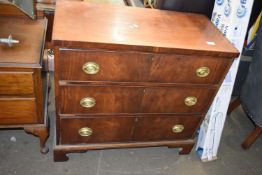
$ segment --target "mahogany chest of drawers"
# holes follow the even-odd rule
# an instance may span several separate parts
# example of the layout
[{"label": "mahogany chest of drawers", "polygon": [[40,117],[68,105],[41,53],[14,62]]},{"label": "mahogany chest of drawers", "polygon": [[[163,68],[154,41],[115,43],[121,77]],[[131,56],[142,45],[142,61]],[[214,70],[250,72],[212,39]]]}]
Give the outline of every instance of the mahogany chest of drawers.
[{"label": "mahogany chest of drawers", "polygon": [[238,52],[211,23],[206,17],[199,15],[129,7],[122,7],[81,2],[57,1],[53,33],[53,43],[55,47],[55,83],[57,116],[56,121],[56,141],[54,149],[54,161],[64,161],[68,159],[66,153],[79,152],[96,149],[139,147],[160,146],[167,146],[171,148],[182,148],[179,154],[189,154],[194,144],[194,136],[234,58],[238,56]]},{"label": "mahogany chest of drawers", "polygon": [[11,33],[13,39],[20,41],[11,47],[5,43],[0,43],[0,128],[22,128],[27,132],[37,136],[40,140],[41,153],[47,153],[48,149],[45,144],[49,134],[48,128],[47,107],[47,100],[48,78],[42,71],[42,58],[47,22],[45,19],[41,19],[34,21],[26,17],[20,17],[0,16],[0,38],[8,38]]}]

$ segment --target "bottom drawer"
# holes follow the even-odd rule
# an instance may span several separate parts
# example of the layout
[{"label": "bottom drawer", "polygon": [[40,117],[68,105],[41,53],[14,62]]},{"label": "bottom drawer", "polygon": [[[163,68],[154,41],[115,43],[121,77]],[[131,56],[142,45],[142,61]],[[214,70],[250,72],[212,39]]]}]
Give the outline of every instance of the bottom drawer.
[{"label": "bottom drawer", "polygon": [[5,125],[22,124],[32,124],[37,123],[37,117],[36,108],[36,104],[35,99],[0,99],[0,126],[1,124]]},{"label": "bottom drawer", "polygon": [[92,143],[115,142],[122,142],[131,140],[132,133],[134,124],[134,118],[130,117],[100,117],[96,118],[67,118],[61,119],[60,128],[61,126],[61,137],[60,144],[71,144]]},{"label": "bottom drawer", "polygon": [[61,133],[60,134],[60,144],[73,144],[94,143],[117,142],[143,141],[174,140],[187,139],[191,138],[194,134],[200,123],[202,118],[201,116],[179,116],[162,115],[158,116],[123,116],[113,117],[109,116],[89,117],[62,118],[60,122]]}]

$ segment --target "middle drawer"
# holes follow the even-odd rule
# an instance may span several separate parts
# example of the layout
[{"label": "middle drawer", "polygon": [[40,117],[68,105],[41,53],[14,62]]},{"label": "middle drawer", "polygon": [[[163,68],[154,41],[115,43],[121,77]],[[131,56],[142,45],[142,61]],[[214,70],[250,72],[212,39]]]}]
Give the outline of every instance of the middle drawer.
[{"label": "middle drawer", "polygon": [[60,113],[65,114],[95,114],[138,113],[206,113],[209,106],[215,94],[216,90],[215,88],[211,88],[195,86],[187,86],[186,88],[182,86],[172,87],[139,87],[117,86],[62,86],[60,99],[61,105]]}]

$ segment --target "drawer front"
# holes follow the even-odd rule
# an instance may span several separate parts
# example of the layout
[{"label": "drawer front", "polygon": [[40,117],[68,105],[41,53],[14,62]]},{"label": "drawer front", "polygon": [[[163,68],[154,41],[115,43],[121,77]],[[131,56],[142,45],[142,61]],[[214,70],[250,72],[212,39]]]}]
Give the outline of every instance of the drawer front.
[{"label": "drawer front", "polygon": [[202,117],[200,116],[160,116],[156,117],[141,117],[137,118],[136,126],[134,131],[133,140],[136,141],[149,141],[160,140],[187,139],[192,138],[201,121]]},{"label": "drawer front", "polygon": [[34,93],[34,89],[33,72],[1,72],[0,70],[0,95],[20,94],[32,94]]},{"label": "drawer front", "polygon": [[132,132],[134,128],[134,118],[130,117],[108,117],[104,118],[100,117],[98,118],[64,118],[60,120],[61,136],[60,140],[61,144],[71,144],[94,143],[115,142],[130,141],[131,139]]},{"label": "drawer front", "polygon": [[202,118],[202,116],[174,116],[163,115],[161,116],[145,116],[141,117],[127,116],[122,116],[114,117],[110,116],[88,117],[62,118],[60,121],[61,135],[60,144],[81,144],[96,143],[117,142],[140,141],[172,140],[189,139],[193,137],[196,130],[199,126]]},{"label": "drawer front", "polygon": [[[165,82],[188,83],[211,84],[218,84],[225,74],[229,65],[232,63],[232,60],[223,58],[203,57],[197,57],[181,55],[172,55],[137,53],[123,52],[89,51],[65,50],[60,50],[60,78],[61,80],[84,81],[101,81],[148,82]],[[85,71],[82,70],[84,66]]]},{"label": "drawer front", "polygon": [[[61,108],[60,112],[67,114],[79,114],[110,113],[206,113],[209,105],[217,89],[203,88],[199,88],[191,86],[185,87],[132,87],[110,86],[106,87],[100,86],[63,86],[61,89],[61,96],[60,100]],[[196,104],[187,106],[190,101]]]},{"label": "drawer front", "polygon": [[30,124],[37,123],[36,103],[35,99],[13,99],[15,100],[9,99],[0,99],[0,125],[3,124]]}]

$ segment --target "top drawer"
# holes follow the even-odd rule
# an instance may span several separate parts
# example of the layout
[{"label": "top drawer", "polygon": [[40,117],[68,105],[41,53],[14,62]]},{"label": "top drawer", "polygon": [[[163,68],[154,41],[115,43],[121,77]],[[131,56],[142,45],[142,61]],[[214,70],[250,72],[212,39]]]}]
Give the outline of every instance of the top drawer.
[{"label": "top drawer", "polygon": [[0,95],[9,95],[20,94],[18,95],[25,94],[34,94],[34,85],[33,72],[5,72],[0,71]]},{"label": "top drawer", "polygon": [[226,73],[232,61],[231,59],[202,56],[197,57],[195,56],[158,54],[127,52],[99,51],[75,50],[67,50],[61,49],[59,53],[60,80],[79,81],[105,81],[138,82],[152,82],[175,83],[184,83],[207,84],[218,84]]}]

